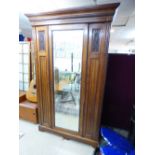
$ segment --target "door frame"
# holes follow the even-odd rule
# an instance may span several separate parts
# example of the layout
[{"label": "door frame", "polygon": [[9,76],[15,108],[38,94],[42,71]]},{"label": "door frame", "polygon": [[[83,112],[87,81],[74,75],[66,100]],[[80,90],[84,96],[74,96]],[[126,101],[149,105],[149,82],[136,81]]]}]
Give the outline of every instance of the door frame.
[{"label": "door frame", "polygon": [[[83,136],[84,132],[83,133],[84,121],[84,108],[86,89],[86,77],[87,69],[86,71],[87,62],[88,36],[88,24],[70,24],[66,25],[55,25],[49,26],[49,57],[48,62],[49,60],[49,65],[50,87],[50,100],[52,109],[51,111],[52,129],[56,131],[55,132],[69,133],[70,134]],[[82,58],[81,79],[80,99],[80,104],[79,123],[79,130],[78,132],[67,129],[62,128],[58,127],[55,126],[55,111],[54,92],[54,73],[53,66],[54,68],[53,53],[53,38],[52,31],[57,31],[59,30],[61,31],[66,30],[83,30],[83,43],[82,54]]]}]

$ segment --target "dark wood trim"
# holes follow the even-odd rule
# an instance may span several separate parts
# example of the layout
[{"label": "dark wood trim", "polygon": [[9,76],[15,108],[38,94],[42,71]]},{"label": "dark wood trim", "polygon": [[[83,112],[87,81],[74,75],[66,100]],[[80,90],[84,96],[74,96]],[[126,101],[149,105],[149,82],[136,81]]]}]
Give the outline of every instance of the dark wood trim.
[{"label": "dark wood trim", "polygon": [[25,14],[29,17],[43,16],[47,15],[50,16],[54,16],[58,15],[61,16],[65,14],[72,14],[73,12],[76,13],[82,13],[82,14],[86,13],[88,14],[89,12],[93,12],[97,11],[95,12],[101,11],[108,12],[106,11],[111,9],[114,10],[121,4],[119,3],[114,3],[112,4],[99,5],[95,6],[79,7],[67,9],[62,9],[57,11],[47,12],[40,13],[34,14]]},{"label": "dark wood trim", "polygon": [[65,133],[69,133],[73,135],[80,135],[79,132],[78,132],[71,130],[59,127],[54,126],[56,127],[52,128],[53,129],[57,131],[62,132],[65,134]]},{"label": "dark wood trim", "polygon": [[[108,58],[108,51],[109,47],[110,33],[111,23],[107,23],[106,27],[105,38],[104,42],[105,44],[104,51],[103,55],[104,53],[103,67],[104,73],[103,71],[102,77],[104,77],[103,80],[102,88],[101,88],[103,92],[103,94],[104,94],[105,90],[105,86],[107,74],[107,70]],[[100,127],[102,122],[102,119],[101,121],[102,117],[102,113],[103,105],[104,95],[102,95],[100,95],[101,100],[99,101],[101,101],[99,111],[99,118],[97,123]]]},{"label": "dark wood trim", "polygon": [[54,128],[55,124],[55,110],[54,112],[55,107],[53,106],[56,106],[52,103],[54,103],[54,94],[53,96],[54,88],[54,80],[53,73],[54,75],[53,66],[53,60],[52,45],[52,40],[53,40],[51,32],[51,28],[49,26],[48,30],[49,40],[48,42],[49,46],[48,50],[49,54],[48,52],[49,58],[48,57],[49,65],[49,78],[50,82],[49,80],[50,88],[50,95],[51,111],[51,121],[52,119],[51,124],[51,128]]},{"label": "dark wood trim", "polygon": [[[87,69],[88,67],[87,74],[87,83],[85,107],[85,111],[84,122],[85,122],[84,127],[84,136],[86,136],[86,137],[94,140],[98,140],[99,138],[100,120],[103,98],[104,91],[104,87],[106,75],[106,66],[107,52],[108,52],[106,44],[108,39],[106,37],[108,37],[107,33],[109,34],[107,27],[110,27],[110,23],[102,23],[98,24],[94,23],[96,24],[90,24],[89,27],[89,36],[88,55],[88,60]],[[99,51],[97,52],[92,51],[92,43],[93,45],[92,38],[92,34],[94,29],[98,29],[100,30],[100,34]]]},{"label": "dark wood trim", "polygon": [[49,128],[45,126],[41,125],[39,125],[39,130],[42,131],[46,131],[52,133],[57,134],[67,139],[71,139],[76,140],[80,142],[82,142],[90,145],[94,147],[95,148],[99,145],[98,141],[93,140],[88,138],[82,137],[80,135],[76,135],[68,132],[66,134],[66,132],[55,129]]},{"label": "dark wood trim", "polygon": [[115,3],[113,4],[101,5],[88,7],[74,8],[65,10],[61,10],[57,11],[43,13],[33,14],[26,14],[27,18],[28,17],[32,24],[33,25],[37,26],[55,24],[67,24],[80,23],[105,22],[111,22],[112,20],[112,18],[115,12],[115,10],[119,5],[119,3]]},{"label": "dark wood trim", "polygon": [[[51,114],[50,109],[51,111],[50,93],[49,75],[49,64],[48,57],[49,59],[48,52],[48,27],[46,26],[42,26],[40,27],[36,27],[36,41],[37,59],[37,64],[36,62],[37,70],[37,85],[39,89],[37,89],[38,91],[38,99],[40,118],[39,116],[41,124],[43,124],[49,127],[51,127],[51,122],[52,124],[51,118]],[[44,51],[39,51],[39,39],[38,34],[41,30],[42,31],[45,33],[45,47]]]},{"label": "dark wood trim", "polygon": [[105,17],[99,17],[83,18],[67,19],[52,20],[40,21],[31,21],[31,24],[34,26],[49,25],[54,25],[69,24],[79,24],[92,23],[111,22],[112,20],[112,16],[105,16],[107,17],[103,16]]},{"label": "dark wood trim", "polygon": [[[51,96],[52,112],[52,128],[57,128],[59,130],[64,130],[65,133],[69,132],[76,135],[76,134],[80,134],[82,137],[83,122],[82,117],[83,119],[83,108],[85,100],[85,91],[86,75],[86,71],[87,53],[87,43],[88,25],[86,24],[79,24],[73,25],[74,24],[70,25],[59,25],[49,26],[49,55],[50,55],[49,59],[50,63],[50,82],[51,88],[50,92]],[[80,102],[80,107],[79,124],[79,131],[77,132],[73,132],[69,130],[64,129],[56,127],[55,124],[55,113],[54,94],[51,93],[54,92],[54,87],[53,82],[54,84],[54,79],[53,74],[54,76],[53,65],[53,51],[52,44],[53,40],[52,35],[52,31],[54,31],[55,30],[82,30],[84,31],[83,36],[83,41],[82,58],[82,70],[81,74],[82,74],[81,86],[80,97],[81,95]]]}]

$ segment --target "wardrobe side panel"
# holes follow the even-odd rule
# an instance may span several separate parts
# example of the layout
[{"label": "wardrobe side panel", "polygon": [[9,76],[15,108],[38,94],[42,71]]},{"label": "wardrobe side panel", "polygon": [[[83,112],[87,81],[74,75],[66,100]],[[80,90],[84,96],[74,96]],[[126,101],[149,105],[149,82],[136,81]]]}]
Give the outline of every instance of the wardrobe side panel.
[{"label": "wardrobe side panel", "polygon": [[40,26],[42,27],[36,27],[36,42],[37,60],[37,86],[38,96],[39,112],[40,124],[47,127],[51,127],[51,108],[49,86],[50,88],[49,81],[49,69],[48,52],[48,27],[44,26]]},{"label": "wardrobe side panel", "polygon": [[98,140],[99,134],[100,123],[101,115],[102,104],[103,100],[104,90],[105,81],[106,73],[107,53],[108,47],[107,49],[107,45],[109,42],[109,38],[108,40],[109,33],[108,24],[90,24],[89,27],[89,37],[88,54],[87,75],[87,88],[86,92],[85,113],[85,124],[84,129],[85,137],[96,140]]}]

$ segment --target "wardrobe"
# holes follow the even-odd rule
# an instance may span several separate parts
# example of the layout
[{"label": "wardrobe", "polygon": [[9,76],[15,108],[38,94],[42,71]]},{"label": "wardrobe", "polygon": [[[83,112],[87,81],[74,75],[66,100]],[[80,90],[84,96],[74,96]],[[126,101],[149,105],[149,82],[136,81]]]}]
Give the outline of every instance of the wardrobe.
[{"label": "wardrobe", "polygon": [[27,14],[33,28],[33,40],[35,44],[36,62],[36,69],[37,91],[39,111],[39,130],[50,132],[60,135],[68,139],[72,139],[86,143],[94,146],[98,146],[100,124],[103,102],[105,81],[106,77],[106,69],[109,40],[111,23],[116,9],[119,5],[117,2],[113,4],[109,4],[89,7],[76,8],[44,13],[32,14]]}]

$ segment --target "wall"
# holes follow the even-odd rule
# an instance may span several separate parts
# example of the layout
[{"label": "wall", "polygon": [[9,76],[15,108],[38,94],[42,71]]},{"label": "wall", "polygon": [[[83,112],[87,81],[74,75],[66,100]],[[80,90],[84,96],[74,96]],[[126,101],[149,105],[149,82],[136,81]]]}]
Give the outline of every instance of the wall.
[{"label": "wall", "polygon": [[30,37],[31,39],[32,35],[32,28],[31,24],[29,20],[23,13],[19,13],[19,33],[23,34],[25,37]]},{"label": "wall", "polygon": [[105,90],[104,103],[103,108],[102,121],[102,125],[107,125],[119,128],[125,129],[129,129],[130,125],[130,118],[131,114],[132,106],[135,102],[135,57],[134,55],[120,54],[109,54],[107,70],[107,76]]}]

